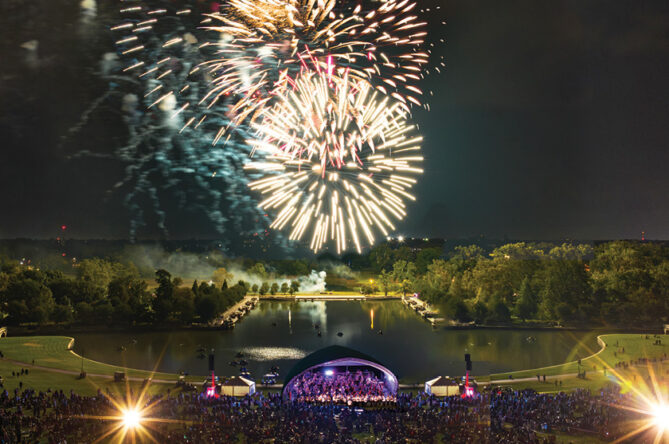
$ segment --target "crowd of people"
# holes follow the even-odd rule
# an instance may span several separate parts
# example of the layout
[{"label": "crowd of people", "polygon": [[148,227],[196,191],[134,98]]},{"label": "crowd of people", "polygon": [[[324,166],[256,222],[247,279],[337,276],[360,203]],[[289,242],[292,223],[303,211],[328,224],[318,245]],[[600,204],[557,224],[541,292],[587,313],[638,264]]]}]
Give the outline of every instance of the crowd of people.
[{"label": "crowd of people", "polygon": [[490,399],[491,429],[499,432],[500,442],[504,443],[519,442],[534,443],[539,441],[536,432],[588,435],[607,441],[618,438],[631,431],[628,427],[631,420],[644,419],[642,414],[633,412],[628,408],[633,405],[632,395],[622,395],[617,385],[593,394],[589,391],[580,389],[566,393],[550,394],[540,394],[530,390],[521,392],[505,391],[496,394]]},{"label": "crowd of people", "polygon": [[[439,398],[422,394],[399,393],[393,402],[362,408],[343,404],[303,402],[287,400],[279,394],[258,394],[241,398],[228,397],[208,398],[199,393],[181,393],[144,399],[140,407],[148,406],[143,423],[154,442],[187,443],[251,442],[264,443],[358,443],[362,441],[380,444],[401,443],[550,443],[555,441],[553,433],[576,435],[590,435],[608,440],[619,438],[629,431],[625,426],[640,415],[622,407],[631,400],[613,389],[593,394],[586,391],[554,394],[539,394],[533,391],[501,391],[495,390],[471,398],[451,397]],[[0,443],[80,443],[93,442],[121,425],[116,399],[111,394],[99,392],[96,396],[82,396],[55,391],[39,392],[15,389],[11,394],[5,391],[0,394]]]},{"label": "crowd of people", "polygon": [[340,371],[330,370],[307,371],[293,379],[288,389],[288,395],[289,399],[300,402],[341,403],[351,404],[355,403],[384,402],[391,402],[395,400],[395,395],[385,381],[370,370]]}]

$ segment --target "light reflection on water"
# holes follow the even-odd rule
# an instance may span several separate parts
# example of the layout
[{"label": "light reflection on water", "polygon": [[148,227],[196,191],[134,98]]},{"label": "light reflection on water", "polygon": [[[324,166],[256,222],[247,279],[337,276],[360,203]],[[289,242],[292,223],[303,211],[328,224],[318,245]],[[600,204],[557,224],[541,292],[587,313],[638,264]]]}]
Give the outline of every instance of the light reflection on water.
[{"label": "light reflection on water", "polygon": [[[215,349],[217,374],[234,375],[238,369],[229,365],[241,350],[253,376],[258,378],[273,366],[280,366],[282,376],[301,358],[314,351],[329,345],[343,345],[371,355],[383,363],[405,382],[420,382],[438,375],[461,375],[464,370],[463,354],[471,352],[475,375],[502,372],[552,365],[585,356],[598,349],[595,332],[516,329],[480,329],[462,330],[434,329],[415,313],[397,301],[317,301],[287,302],[262,302],[231,331],[220,330],[86,334],[76,334],[75,350],[92,359],[138,368],[152,369],[159,359],[158,370],[171,372],[186,371],[192,374],[206,375],[207,361],[201,350]],[[126,351],[118,351],[122,345]]]},{"label": "light reflection on water", "polygon": [[248,348],[244,348],[243,352],[247,360],[260,361],[292,360],[298,360],[303,358],[308,354],[304,351],[296,348],[284,347],[252,347]]}]

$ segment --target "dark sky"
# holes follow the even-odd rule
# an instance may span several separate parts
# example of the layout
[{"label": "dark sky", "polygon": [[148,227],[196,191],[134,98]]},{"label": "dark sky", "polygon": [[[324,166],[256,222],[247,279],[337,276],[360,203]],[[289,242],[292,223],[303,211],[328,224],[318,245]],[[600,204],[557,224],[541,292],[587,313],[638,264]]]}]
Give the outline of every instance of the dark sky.
[{"label": "dark sky", "polygon": [[[429,11],[435,61],[443,54],[447,66],[441,75],[431,76],[422,89],[434,91],[430,112],[418,112],[415,117],[425,138],[426,171],[417,190],[418,200],[410,209],[410,217],[398,227],[406,235],[458,238],[480,235],[528,239],[590,239],[637,238],[644,229],[650,238],[669,238],[669,124],[669,1],[620,0],[611,1],[461,0],[419,3]],[[0,10],[0,139],[3,145],[0,160],[0,237],[55,237],[61,224],[70,225],[72,237],[127,237],[129,217],[122,204],[122,197],[106,193],[123,174],[119,166],[110,161],[85,162],[68,159],[83,144],[62,139],[81,113],[105,88],[92,73],[101,54],[110,48],[110,37],[104,32],[78,30],[78,1],[36,1],[28,12],[19,0],[3,0]],[[186,221],[186,214],[171,237],[213,236],[209,229]],[[120,137],[103,124],[84,136],[88,144],[110,144]],[[40,39],[39,68],[27,67],[21,43],[34,38]]]}]

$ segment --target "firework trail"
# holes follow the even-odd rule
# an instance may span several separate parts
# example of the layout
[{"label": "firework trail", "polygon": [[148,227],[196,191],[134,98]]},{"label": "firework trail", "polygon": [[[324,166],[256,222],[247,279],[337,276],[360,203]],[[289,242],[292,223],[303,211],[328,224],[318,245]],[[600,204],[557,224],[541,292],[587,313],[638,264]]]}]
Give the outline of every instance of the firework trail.
[{"label": "firework trail", "polygon": [[219,25],[208,25],[207,29],[218,32],[221,37],[206,44],[217,48],[215,57],[201,65],[211,74],[213,86],[203,100],[213,104],[223,96],[233,94],[239,98],[234,108],[237,123],[249,117],[252,122],[290,77],[307,68],[305,60],[314,60],[333,75],[342,75],[344,71],[353,78],[367,80],[380,91],[404,103],[419,105],[422,91],[413,84],[420,80],[423,67],[428,63],[429,53],[421,49],[426,33],[425,24],[413,13],[417,3],[406,0],[381,2],[365,11],[360,4],[353,8],[350,3],[331,0],[232,0],[221,12],[209,15]]},{"label": "firework trail", "polygon": [[[109,90],[86,110],[79,123],[68,132],[70,138],[88,125],[94,111],[104,103],[120,111],[127,133],[125,141],[112,152],[80,151],[76,157],[96,157],[123,162],[126,172],[110,192],[123,193],[125,206],[131,211],[130,235],[134,240],[142,227],[153,222],[167,236],[169,232],[170,209],[177,208],[182,220],[185,212],[199,218],[204,215],[213,229],[222,236],[223,249],[243,237],[265,232],[269,219],[258,207],[247,186],[254,176],[244,173],[243,165],[248,162],[250,149],[244,140],[250,136],[243,125],[226,134],[227,149],[212,146],[211,142],[222,127],[230,126],[229,106],[222,102],[210,108],[206,119],[182,104],[200,100],[206,80],[189,74],[190,69],[206,60],[198,45],[198,39],[205,31],[198,31],[199,21],[195,16],[202,16],[181,7],[144,9],[145,2],[123,2],[125,20],[111,28],[116,38],[117,54],[107,53],[101,62],[100,77],[109,81]],[[165,71],[155,76],[145,73],[150,60]],[[286,247],[279,235],[272,240],[281,247]],[[197,117],[198,121],[190,127],[184,124]],[[180,40],[180,45],[165,43]]]},{"label": "firework trail", "polygon": [[[237,194],[218,194],[230,204],[253,201],[242,190],[247,184],[265,197],[256,210],[279,211],[270,228],[292,227],[290,239],[301,240],[309,230],[314,252],[332,240],[340,253],[353,244],[359,252],[363,243],[372,245],[377,230],[386,235],[406,214],[406,201],[415,199],[409,192],[421,171],[420,140],[409,120],[411,106],[420,105],[422,92],[417,85],[425,73],[430,51],[423,50],[426,23],[418,18],[415,1],[395,0],[357,3],[333,0],[230,0],[213,11],[197,11],[194,1],[146,2],[123,1],[123,22],[113,27],[120,56],[125,59],[124,75],[136,78],[144,88],[137,96],[152,122],[133,125],[135,141],[119,152],[131,162],[124,183],[138,183],[137,192],[127,195],[131,202],[139,192],[148,195],[158,215],[161,207],[155,188],[150,188],[157,170],[167,185],[178,190],[178,174],[193,172],[224,175]],[[182,136],[187,141],[152,144],[165,147],[141,154],[147,135],[165,141],[164,131]],[[174,162],[173,145],[189,146],[189,154]],[[210,212],[221,226],[228,215],[221,210]],[[201,175],[197,182],[200,189],[208,189]],[[161,130],[154,134],[155,119],[161,122]],[[205,148],[203,140],[212,142]]]},{"label": "firework trail", "polygon": [[416,182],[415,175],[422,173],[421,137],[414,134],[415,127],[407,122],[409,111],[407,106],[380,94],[367,81],[351,79],[346,73],[342,78],[330,77],[327,73],[314,71],[302,74],[291,83],[294,87],[279,99],[278,103],[264,112],[255,127],[257,134],[249,143],[261,158],[246,165],[247,169],[262,172],[267,176],[248,185],[265,197],[259,207],[278,212],[270,228],[281,230],[290,225],[290,240],[300,240],[310,231],[310,248],[317,252],[329,241],[335,242],[338,254],[346,250],[351,242],[360,253],[364,236],[369,246],[375,242],[374,230],[386,234],[395,228],[392,220],[401,220],[407,215],[405,200],[416,200],[408,191]]},{"label": "firework trail", "polygon": [[[207,115],[209,110],[232,97],[234,105],[229,109],[235,126],[248,119],[254,121],[265,105],[270,104],[287,79],[305,69],[307,60],[316,60],[325,71],[338,67],[334,75],[340,75],[346,70],[352,78],[366,79],[380,91],[404,103],[420,105],[422,92],[415,84],[419,81],[429,58],[428,51],[423,50],[426,23],[419,20],[415,12],[416,3],[408,0],[390,0],[372,4],[366,9],[360,4],[354,7],[348,2],[328,0],[229,0],[217,12],[200,15],[186,1],[182,8],[152,6],[142,2],[125,2],[121,12],[125,20],[112,29],[121,36],[116,42],[122,54],[132,58],[125,71],[157,82],[151,93],[158,102],[172,96],[178,99],[177,113],[190,108],[194,116],[185,122],[185,126],[196,126]],[[200,54],[201,62],[176,70],[172,65],[180,59],[180,53],[195,48]],[[171,28],[178,32],[158,43],[152,41],[158,29]],[[181,88],[167,88],[165,79],[176,75],[182,77]],[[220,129],[214,140],[215,144],[230,130],[229,126]],[[151,47],[160,46],[163,58],[151,55]],[[195,88],[196,94],[188,99],[182,95],[190,88]]]}]

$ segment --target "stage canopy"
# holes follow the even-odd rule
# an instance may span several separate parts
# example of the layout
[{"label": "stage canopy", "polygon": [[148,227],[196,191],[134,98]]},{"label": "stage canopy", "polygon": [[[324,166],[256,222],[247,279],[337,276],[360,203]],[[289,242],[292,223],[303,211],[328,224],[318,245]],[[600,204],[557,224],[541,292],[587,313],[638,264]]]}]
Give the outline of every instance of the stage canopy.
[{"label": "stage canopy", "polygon": [[440,397],[459,395],[460,393],[459,383],[455,380],[446,376],[440,376],[425,383],[425,393]]},{"label": "stage canopy", "polygon": [[294,379],[307,371],[313,371],[325,367],[370,367],[382,373],[385,377],[387,386],[393,393],[397,393],[398,387],[398,381],[395,375],[387,368],[376,359],[359,351],[345,347],[336,345],[321,349],[307,356],[295,364],[285,378],[283,392],[285,397],[286,390]]},{"label": "stage canopy", "polygon": [[233,376],[228,380],[221,384],[221,394],[228,396],[242,396],[251,395],[255,393],[255,382],[240,376]]}]

